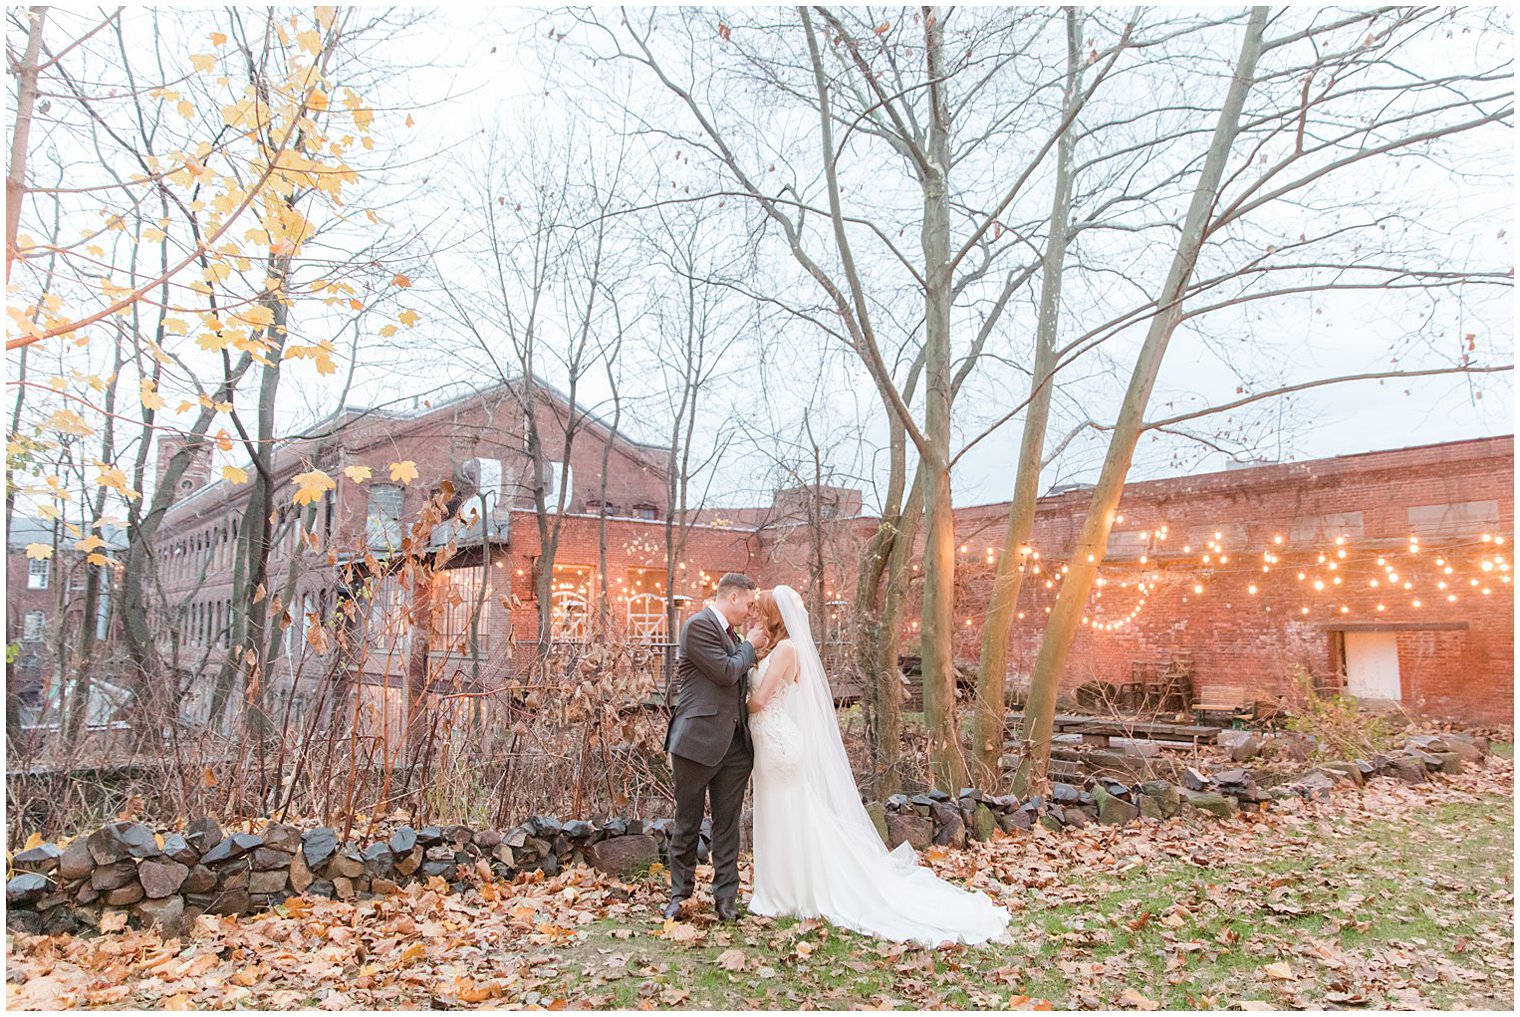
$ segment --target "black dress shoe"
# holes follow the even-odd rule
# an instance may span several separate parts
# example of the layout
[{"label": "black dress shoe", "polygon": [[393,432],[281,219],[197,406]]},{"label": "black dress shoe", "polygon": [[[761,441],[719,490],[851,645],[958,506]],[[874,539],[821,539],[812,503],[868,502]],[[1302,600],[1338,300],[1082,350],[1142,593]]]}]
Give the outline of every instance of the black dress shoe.
[{"label": "black dress shoe", "polygon": [[716,902],[716,910],[720,921],[727,923],[738,922],[738,914],[736,901],[730,900],[721,900]]},{"label": "black dress shoe", "polygon": [[666,920],[674,920],[679,917],[684,899],[674,899],[665,908],[663,912],[663,918]]}]

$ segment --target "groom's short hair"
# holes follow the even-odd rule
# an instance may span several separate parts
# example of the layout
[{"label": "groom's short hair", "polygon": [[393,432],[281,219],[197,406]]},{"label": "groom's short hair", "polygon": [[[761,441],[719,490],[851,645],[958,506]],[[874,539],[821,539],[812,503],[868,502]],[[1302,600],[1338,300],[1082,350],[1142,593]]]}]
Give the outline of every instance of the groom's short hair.
[{"label": "groom's short hair", "polygon": [[733,590],[752,591],[757,589],[757,583],[745,574],[734,572],[730,572],[723,575],[719,580],[716,593],[720,597]]}]

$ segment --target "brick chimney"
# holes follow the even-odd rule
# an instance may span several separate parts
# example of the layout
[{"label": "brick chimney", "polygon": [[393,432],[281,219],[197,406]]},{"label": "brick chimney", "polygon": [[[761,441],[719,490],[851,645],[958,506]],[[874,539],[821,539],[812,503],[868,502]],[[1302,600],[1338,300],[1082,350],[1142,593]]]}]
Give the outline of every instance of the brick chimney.
[{"label": "brick chimney", "polygon": [[189,447],[191,451],[189,464],[179,478],[170,497],[170,504],[207,485],[212,477],[211,442],[203,440],[198,441],[186,435],[166,433],[159,436],[157,447],[156,480],[158,485],[162,485],[173,458],[184,448]]}]

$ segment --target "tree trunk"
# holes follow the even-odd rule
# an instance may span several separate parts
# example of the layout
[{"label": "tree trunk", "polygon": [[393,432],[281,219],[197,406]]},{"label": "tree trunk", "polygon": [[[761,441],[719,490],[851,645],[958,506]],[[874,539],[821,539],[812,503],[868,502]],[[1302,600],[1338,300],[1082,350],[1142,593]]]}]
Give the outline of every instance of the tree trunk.
[{"label": "tree trunk", "polygon": [[[1005,724],[1008,639],[1030,554],[1029,542],[1033,533],[1056,364],[1055,348],[1069,220],[1075,126],[1064,131],[1058,144],[1056,174],[1048,243],[1043,261],[1041,293],[1029,400],[1019,454],[1016,480],[984,627],[979,669],[973,757],[977,786],[990,789],[1000,783]],[[1074,8],[1067,8],[1068,65],[1064,112],[1069,120],[1080,100],[1082,49],[1081,15]]]},{"label": "tree trunk", "polygon": [[1069,651],[1099,567],[1138,439],[1144,428],[1144,416],[1169,340],[1181,317],[1181,302],[1203,243],[1210,211],[1215,204],[1228,157],[1238,130],[1244,102],[1253,83],[1267,12],[1266,7],[1253,7],[1240,54],[1184,223],[1178,245],[1137,362],[1110,441],[1109,449],[1064,580],[1047,626],[1031,680],[1030,698],[1026,708],[1024,735],[1027,749],[1015,780],[1015,792],[1022,794],[1046,781],[1057,694]]},{"label": "tree trunk", "polygon": [[9,286],[12,265],[18,254],[19,223],[25,194],[30,134],[34,108],[38,93],[39,60],[45,21],[48,7],[35,5],[27,11],[30,24],[24,57],[14,70],[18,78],[15,117],[6,186],[6,282]]},{"label": "tree trunk", "polygon": [[950,314],[953,301],[950,254],[948,109],[944,90],[938,82],[942,72],[942,13],[936,8],[928,8],[924,17],[930,104],[926,174],[923,184],[924,218],[921,237],[926,295],[925,349],[925,434],[929,448],[922,462],[925,502],[924,591],[922,611],[922,664],[925,710],[933,776],[940,787],[953,794],[968,778],[956,718],[956,683],[953,654],[954,620],[955,541],[950,478],[951,374]]}]

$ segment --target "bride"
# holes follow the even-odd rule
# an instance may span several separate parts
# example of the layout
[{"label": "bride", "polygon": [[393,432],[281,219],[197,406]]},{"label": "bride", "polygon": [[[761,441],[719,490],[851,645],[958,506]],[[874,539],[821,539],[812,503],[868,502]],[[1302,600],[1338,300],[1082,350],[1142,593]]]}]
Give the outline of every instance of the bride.
[{"label": "bride", "polygon": [[887,939],[936,946],[946,942],[981,943],[1005,934],[1010,915],[981,893],[963,890],[932,875],[906,842],[889,853],[861,803],[838,728],[831,693],[809,627],[807,613],[796,590],[784,585],[760,593],[755,607],[773,648],[760,659],[748,706],[754,750],[753,789],[753,891],[749,910],[760,915],[824,918],[841,927]]}]

